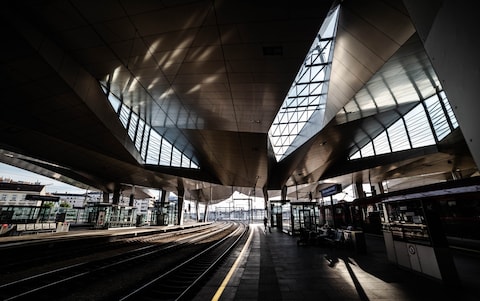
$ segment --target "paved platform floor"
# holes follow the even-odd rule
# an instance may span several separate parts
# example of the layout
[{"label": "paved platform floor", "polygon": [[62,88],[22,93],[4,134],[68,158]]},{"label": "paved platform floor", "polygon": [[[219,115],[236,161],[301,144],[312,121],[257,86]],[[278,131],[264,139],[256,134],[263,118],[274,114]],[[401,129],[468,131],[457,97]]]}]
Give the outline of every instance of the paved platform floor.
[{"label": "paved platform floor", "polygon": [[[364,254],[356,254],[352,251],[342,250],[334,250],[327,246],[297,246],[297,238],[275,230],[270,233],[264,233],[262,224],[251,225],[253,234],[250,246],[239,260],[239,264],[218,300],[302,300],[416,300],[450,300],[461,301],[480,300],[480,254],[469,255],[454,251],[454,259],[461,282],[460,286],[454,287],[401,268],[387,260],[383,238],[374,236],[366,236],[367,252]],[[218,284],[227,274],[230,268],[226,267],[219,270],[214,277],[197,296],[194,300],[211,300],[218,288]],[[234,255],[239,256],[240,251]]]}]

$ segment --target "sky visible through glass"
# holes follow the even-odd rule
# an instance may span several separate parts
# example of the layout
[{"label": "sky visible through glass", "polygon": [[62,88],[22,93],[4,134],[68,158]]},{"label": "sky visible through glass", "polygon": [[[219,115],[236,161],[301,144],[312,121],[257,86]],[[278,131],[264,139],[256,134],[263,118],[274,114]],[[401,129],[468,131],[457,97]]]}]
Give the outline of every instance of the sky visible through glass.
[{"label": "sky visible through glass", "polygon": [[49,193],[72,193],[76,194],[81,193],[85,193],[85,190],[41,175],[18,168],[4,163],[0,163],[0,178],[6,179],[10,179],[17,182],[21,181],[29,183],[34,183],[38,182],[43,185],[46,185],[46,191]]}]

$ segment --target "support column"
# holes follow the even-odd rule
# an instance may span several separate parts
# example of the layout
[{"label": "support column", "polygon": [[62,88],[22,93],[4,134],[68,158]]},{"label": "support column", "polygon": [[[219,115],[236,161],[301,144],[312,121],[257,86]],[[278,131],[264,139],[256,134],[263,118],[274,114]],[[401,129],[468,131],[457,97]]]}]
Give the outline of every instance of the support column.
[{"label": "support column", "polygon": [[166,224],[166,220],[165,215],[166,217],[165,206],[165,202],[167,193],[163,188],[160,192],[160,196],[159,197],[160,201],[159,208],[157,208],[157,225],[162,225],[162,226]]},{"label": "support column", "polygon": [[358,198],[364,198],[365,196],[365,192],[364,194],[362,183],[355,183],[354,188],[355,197]]},{"label": "support column", "polygon": [[281,192],[281,198],[282,200],[286,200],[287,198],[287,187],[285,186],[283,186]]},{"label": "support column", "polygon": [[[212,202],[213,197],[212,193],[213,194],[212,186],[210,186],[209,200],[207,202],[206,200],[204,215],[204,222],[207,222],[208,220],[208,208],[211,202]],[[215,217],[216,219],[216,216]]]},{"label": "support column", "polygon": [[[274,217],[272,215],[270,203],[268,195],[268,189],[265,187],[264,186],[262,190],[263,192],[264,201],[265,207],[265,211],[266,209],[265,215],[269,220],[270,218],[270,225],[274,225],[275,224],[273,220]],[[283,198],[283,194],[282,195],[282,200]],[[283,192],[283,190],[281,191]]]},{"label": "support column", "polygon": [[112,204],[117,205],[119,204],[120,196],[120,188],[116,185],[113,192]]},{"label": "support column", "polygon": [[199,222],[200,218],[199,207],[199,202],[198,200],[196,201],[195,202],[196,218],[196,222]]},{"label": "support column", "polygon": [[110,201],[109,197],[109,193],[107,192],[103,192],[102,197],[102,202],[105,203],[109,203]]},{"label": "support column", "polygon": [[265,186],[262,190],[263,192],[263,194],[265,205],[267,208],[269,204],[269,200],[268,191],[266,187]]},{"label": "support column", "polygon": [[177,212],[177,225],[183,225],[184,213],[183,207],[184,203],[184,195],[185,191],[182,189],[181,191],[179,188],[178,193]]},{"label": "support column", "polygon": [[383,194],[385,193],[384,189],[383,184],[384,183],[380,182],[378,184],[377,182],[378,192],[379,194]]},{"label": "support column", "polygon": [[132,186],[131,195],[130,193],[129,200],[129,206],[132,207],[134,206],[134,198],[135,190],[135,186]]},{"label": "support column", "polygon": [[206,222],[208,221],[208,217],[207,213],[208,215],[208,210],[209,202],[207,201],[205,205],[204,213],[204,217],[203,221]]}]

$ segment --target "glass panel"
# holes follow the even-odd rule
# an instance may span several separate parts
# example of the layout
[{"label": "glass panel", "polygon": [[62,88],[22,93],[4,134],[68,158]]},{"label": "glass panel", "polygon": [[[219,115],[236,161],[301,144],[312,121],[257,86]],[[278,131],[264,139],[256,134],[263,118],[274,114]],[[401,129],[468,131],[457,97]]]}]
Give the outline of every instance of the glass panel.
[{"label": "glass panel", "polygon": [[108,94],[108,99],[113,108],[115,112],[119,112],[118,111],[121,105],[121,101],[115,95],[111,93]]},{"label": "glass panel", "polygon": [[128,134],[132,141],[135,141],[135,135],[138,122],[138,116],[134,113],[132,112],[130,121],[128,130]]},{"label": "glass panel", "polygon": [[441,140],[451,132],[450,128],[448,123],[442,106],[438,99],[436,94],[431,97],[425,100],[425,104],[435,131],[436,136],[439,141]]},{"label": "glass panel", "polygon": [[142,148],[143,137],[143,133],[145,125],[145,122],[141,119],[139,119],[138,124],[137,132],[136,134],[135,145],[137,150],[141,150]]},{"label": "glass panel", "polygon": [[181,166],[182,167],[188,168],[190,164],[189,162],[191,161],[184,155],[182,155]]},{"label": "glass panel", "polygon": [[435,144],[435,140],[423,106],[424,105],[420,104],[413,109],[405,115],[405,120],[407,127],[408,133],[412,144],[412,148],[421,147]]},{"label": "glass panel", "polygon": [[374,156],[375,154],[372,142],[370,142],[362,148],[362,155],[363,157]]},{"label": "glass panel", "polygon": [[144,160],[146,160],[148,144],[150,135],[150,129],[151,129],[149,125],[147,124],[146,123],[145,127],[143,139],[142,144],[142,153],[141,155]]},{"label": "glass panel", "polygon": [[172,155],[171,166],[177,166],[177,167],[181,166],[181,154],[179,150],[175,148],[173,148]]},{"label": "glass panel", "polygon": [[373,142],[376,154],[378,155],[381,154],[390,153],[391,151],[390,146],[387,135],[386,131],[384,131],[374,139]]},{"label": "glass panel", "polygon": [[449,102],[443,90],[442,92],[441,90],[440,95],[442,98],[443,103],[446,109],[451,122],[454,129],[455,129],[459,126],[456,118]]},{"label": "glass panel", "polygon": [[130,114],[130,110],[126,105],[122,105],[120,113],[119,118],[121,122],[125,129],[126,128],[127,128],[129,116]]},{"label": "glass panel", "polygon": [[407,134],[404,124],[403,119],[400,119],[387,129],[389,138],[390,138],[391,146],[393,152],[410,149],[410,145]]},{"label": "glass panel", "polygon": [[166,140],[162,138],[161,152],[160,159],[160,165],[172,166],[171,165],[171,161],[172,145]]},{"label": "glass panel", "polygon": [[155,131],[151,131],[150,136],[146,161],[147,164],[155,164],[155,165],[159,164],[160,145],[161,141],[161,136]]},{"label": "glass panel", "polygon": [[353,154],[350,158],[350,159],[354,160],[352,159],[357,159],[361,158],[361,153],[359,149],[358,151]]}]

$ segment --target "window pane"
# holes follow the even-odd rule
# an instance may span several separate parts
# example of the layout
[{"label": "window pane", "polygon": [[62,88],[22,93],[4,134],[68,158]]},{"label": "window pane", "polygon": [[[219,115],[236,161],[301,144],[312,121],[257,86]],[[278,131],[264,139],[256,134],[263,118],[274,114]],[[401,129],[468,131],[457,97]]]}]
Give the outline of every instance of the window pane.
[{"label": "window pane", "polygon": [[161,141],[161,136],[155,131],[151,131],[150,134],[147,156],[146,161],[147,164],[159,164],[160,145]]},{"label": "window pane", "polygon": [[143,141],[143,133],[145,125],[145,122],[141,119],[138,120],[137,134],[136,132],[135,146],[137,150],[141,150],[142,145]]},{"label": "window pane", "polygon": [[403,119],[400,119],[387,129],[391,144],[392,150],[394,152],[403,150],[410,149],[410,145],[405,127],[404,126]]},{"label": "window pane", "polygon": [[108,94],[108,99],[111,105],[115,112],[119,112],[118,111],[121,105],[121,101],[114,95],[111,93]]},{"label": "window pane", "polygon": [[408,133],[411,139],[412,147],[421,147],[435,144],[435,140],[423,106],[424,105],[420,104],[413,109],[405,115],[405,120],[407,127]]},{"label": "window pane", "polygon": [[459,126],[456,118],[449,102],[444,92],[442,91],[440,94],[442,98],[442,100],[444,104],[451,122],[454,129],[455,129]]},{"label": "window pane", "polygon": [[160,165],[164,165],[169,166],[171,165],[171,160],[172,146],[167,140],[163,139],[162,140],[161,152],[160,159]]},{"label": "window pane", "polygon": [[127,127],[128,123],[129,116],[130,114],[130,110],[126,105],[122,105],[120,113],[119,118],[121,122],[125,129]]},{"label": "window pane", "polygon": [[138,122],[138,116],[134,113],[132,112],[130,121],[128,130],[128,134],[132,141],[135,141],[135,134]]},{"label": "window pane", "polygon": [[375,149],[375,151],[377,155],[381,154],[390,153],[391,151],[389,143],[387,136],[386,131],[384,131],[374,139],[373,142]]},{"label": "window pane", "polygon": [[361,158],[361,154],[360,150],[356,152],[350,157],[350,159],[354,160],[352,159],[357,159]]},{"label": "window pane", "polygon": [[181,166],[182,167],[188,168],[190,165],[190,160],[184,155],[182,155]]},{"label": "window pane", "polygon": [[362,156],[365,157],[374,156],[375,154],[372,142],[370,142],[362,148]]},{"label": "window pane", "polygon": [[175,148],[173,148],[172,155],[171,165],[174,166],[180,167],[181,165],[181,154],[179,150]]},{"label": "window pane", "polygon": [[440,103],[436,94],[435,95],[427,99],[425,102],[429,115],[433,125],[436,136],[439,141],[441,140],[450,133],[450,128],[445,115],[443,108]]},{"label": "window pane", "polygon": [[146,160],[148,145],[150,133],[150,129],[151,129],[149,125],[147,124],[146,123],[145,127],[142,144],[142,153],[141,155],[144,160]]}]

